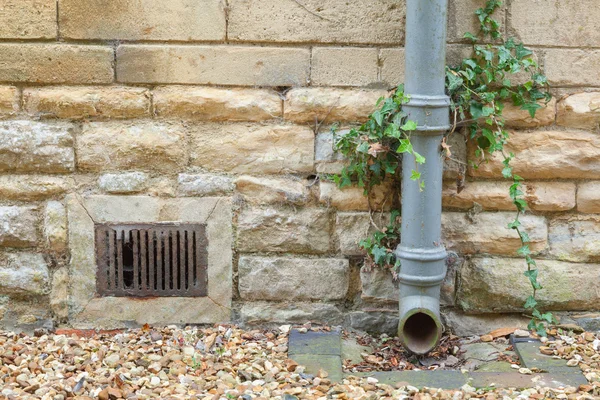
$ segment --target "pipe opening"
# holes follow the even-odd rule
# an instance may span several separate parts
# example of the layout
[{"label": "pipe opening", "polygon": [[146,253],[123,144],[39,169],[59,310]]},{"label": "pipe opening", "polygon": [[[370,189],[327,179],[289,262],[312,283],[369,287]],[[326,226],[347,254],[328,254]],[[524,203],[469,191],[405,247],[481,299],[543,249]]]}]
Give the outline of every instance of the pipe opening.
[{"label": "pipe opening", "polygon": [[409,317],[402,326],[401,335],[400,335],[405,346],[414,353],[419,354],[424,354],[432,350],[437,344],[441,335],[441,327],[435,318],[423,312],[417,312]]}]

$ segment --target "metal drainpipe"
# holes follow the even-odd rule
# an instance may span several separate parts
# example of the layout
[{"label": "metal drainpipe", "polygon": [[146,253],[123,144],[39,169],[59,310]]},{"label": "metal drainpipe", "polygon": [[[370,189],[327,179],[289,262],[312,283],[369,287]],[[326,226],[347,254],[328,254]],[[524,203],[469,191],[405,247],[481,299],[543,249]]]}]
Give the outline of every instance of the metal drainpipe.
[{"label": "metal drainpipe", "polygon": [[443,135],[449,128],[449,99],[445,94],[445,67],[447,16],[448,0],[407,0],[405,60],[405,93],[410,96],[410,101],[404,108],[410,119],[416,121],[418,126],[411,139],[414,149],[426,158],[425,164],[419,166],[425,186],[421,192],[418,182],[410,180],[411,171],[415,168],[414,156],[404,155],[402,185],[402,229],[401,242],[395,253],[402,262],[399,276],[400,288],[400,318],[398,334],[405,346],[414,353],[425,354],[436,346],[442,334],[442,326],[439,309],[441,284],[446,274],[446,251],[441,241],[441,204],[443,160],[441,153],[441,142]]}]

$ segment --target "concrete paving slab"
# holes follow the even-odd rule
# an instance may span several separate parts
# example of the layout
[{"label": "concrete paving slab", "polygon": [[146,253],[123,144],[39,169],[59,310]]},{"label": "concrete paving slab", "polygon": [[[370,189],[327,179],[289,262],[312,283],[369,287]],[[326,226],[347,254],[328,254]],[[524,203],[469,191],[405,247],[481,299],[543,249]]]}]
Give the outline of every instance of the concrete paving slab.
[{"label": "concrete paving slab", "polygon": [[514,347],[522,362],[523,366],[530,368],[536,368],[542,371],[546,371],[550,373],[575,373],[580,372],[579,367],[570,367],[566,365],[567,361],[562,359],[556,359],[551,356],[544,355],[540,353],[539,347],[543,345],[540,341],[529,341],[527,342],[518,342],[514,343]]},{"label": "concrete paving slab", "polygon": [[373,348],[369,346],[363,346],[357,343],[354,338],[348,338],[342,340],[341,345],[341,356],[342,360],[349,360],[353,364],[357,364],[363,361],[361,353],[371,354],[373,352]]},{"label": "concrete paving slab", "polygon": [[423,387],[444,389],[458,389],[468,382],[468,375],[464,374],[459,371],[445,370],[423,371],[412,371],[399,371],[377,372],[362,373],[344,374],[347,376],[352,376],[373,377],[379,380],[380,383],[388,384],[393,386],[410,385],[419,388]]},{"label": "concrete paving slab", "polygon": [[528,388],[539,386],[544,387],[555,388],[571,386],[572,387],[579,387],[579,385],[588,383],[584,376],[581,374],[572,373],[568,374],[552,373],[525,375],[517,372],[507,373],[479,372],[473,372],[469,374],[472,380],[469,384],[476,388],[485,388],[489,387],[504,388],[515,388],[519,389]]},{"label": "concrete paving slab", "polygon": [[303,354],[326,355],[334,355],[340,357],[341,355],[341,334],[339,331],[325,332],[317,332],[309,331],[305,333],[302,333],[295,329],[290,332],[288,343],[288,354]]},{"label": "concrete paving slab", "polygon": [[299,354],[295,354],[290,356],[290,358],[299,364],[306,367],[304,374],[317,375],[320,369],[322,369],[328,373],[328,378],[333,382],[340,382],[343,377],[341,360],[340,356],[332,355]]}]

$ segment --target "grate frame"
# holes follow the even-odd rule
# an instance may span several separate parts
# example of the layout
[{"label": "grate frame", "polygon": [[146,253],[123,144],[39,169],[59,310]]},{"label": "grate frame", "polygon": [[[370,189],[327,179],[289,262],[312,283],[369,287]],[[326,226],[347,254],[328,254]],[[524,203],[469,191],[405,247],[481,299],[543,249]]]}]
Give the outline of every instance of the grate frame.
[{"label": "grate frame", "polygon": [[116,224],[95,224],[96,282],[97,295],[103,297],[109,296],[120,297],[204,297],[208,295],[208,275],[207,271],[208,261],[208,242],[205,224],[179,224],[173,223],[151,224],[127,224],[120,223]]}]

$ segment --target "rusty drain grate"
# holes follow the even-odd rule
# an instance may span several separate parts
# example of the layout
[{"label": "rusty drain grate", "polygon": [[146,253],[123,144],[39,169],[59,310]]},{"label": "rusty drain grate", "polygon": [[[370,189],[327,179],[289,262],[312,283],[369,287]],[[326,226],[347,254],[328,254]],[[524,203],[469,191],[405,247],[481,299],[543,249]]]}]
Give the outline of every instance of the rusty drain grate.
[{"label": "rusty drain grate", "polygon": [[207,248],[208,242],[204,225],[198,224],[191,225],[165,224],[126,224],[110,225],[102,224],[95,227],[97,272],[97,291],[100,296],[139,297],[161,296],[196,297],[207,295]]}]

